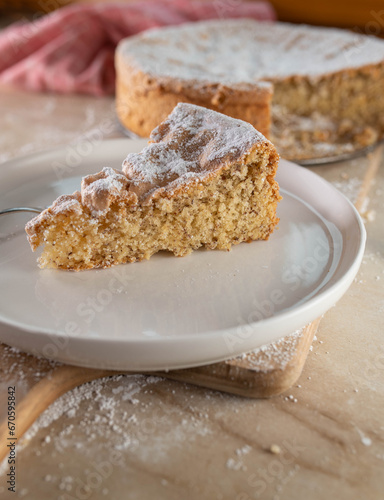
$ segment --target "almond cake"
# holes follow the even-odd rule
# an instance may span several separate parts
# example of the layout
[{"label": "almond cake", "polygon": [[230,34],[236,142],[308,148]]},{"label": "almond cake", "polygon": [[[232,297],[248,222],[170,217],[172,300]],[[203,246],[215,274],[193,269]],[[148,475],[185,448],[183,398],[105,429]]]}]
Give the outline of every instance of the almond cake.
[{"label": "almond cake", "polygon": [[256,21],[247,19],[196,22],[174,27],[152,29],[121,41],[116,52],[116,106],[121,125],[144,138],[164,119],[178,102],[188,102],[204,106],[251,123],[273,142],[282,156],[297,159],[332,155],[338,146],[341,151],[366,146],[375,142],[384,135],[384,41],[371,36],[365,36],[339,29]]},{"label": "almond cake", "polygon": [[275,176],[279,158],[274,146],[250,124],[193,104],[179,103],[166,120],[153,130],[148,145],[142,152],[129,154],[123,163],[122,171],[106,167],[101,172],[83,178],[80,192],[61,196],[47,209],[27,223],[26,231],[32,250],[44,245],[39,267],[79,270],[104,267],[147,259],[160,250],[166,250],[177,256],[184,256],[199,248],[230,250],[232,245],[259,239],[267,240],[278,222],[276,210],[280,195]]}]

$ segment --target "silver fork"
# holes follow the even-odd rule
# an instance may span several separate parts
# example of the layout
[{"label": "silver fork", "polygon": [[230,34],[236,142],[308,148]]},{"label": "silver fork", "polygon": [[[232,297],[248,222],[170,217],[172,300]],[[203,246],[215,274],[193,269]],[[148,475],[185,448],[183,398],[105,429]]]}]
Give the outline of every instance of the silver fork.
[{"label": "silver fork", "polygon": [[15,212],[24,212],[41,213],[44,209],[45,208],[37,207],[13,207],[15,208],[11,208],[0,210],[0,215],[4,215]]}]

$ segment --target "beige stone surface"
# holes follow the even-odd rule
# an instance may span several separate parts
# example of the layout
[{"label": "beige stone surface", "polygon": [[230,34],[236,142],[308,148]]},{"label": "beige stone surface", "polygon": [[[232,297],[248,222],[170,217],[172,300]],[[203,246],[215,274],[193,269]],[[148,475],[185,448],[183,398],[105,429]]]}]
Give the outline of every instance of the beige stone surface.
[{"label": "beige stone surface", "polygon": [[[384,173],[381,165],[363,204],[368,236],[366,254],[357,278],[345,296],[324,317],[301,377],[296,386],[281,396],[267,400],[249,400],[153,377],[133,376],[115,377],[87,384],[65,395],[47,410],[22,440],[17,453],[17,494],[7,493],[4,473],[0,479],[0,498],[55,499],[212,499],[248,500],[252,499],[283,500],[336,498],[340,500],[381,499],[384,495],[384,341],[383,332],[384,294],[384,210],[383,205]],[[54,146],[75,143],[110,119],[101,138],[120,135],[114,115],[112,99],[43,95],[0,90],[0,160]],[[356,200],[369,163],[367,158],[312,169],[333,183],[351,199]],[[13,384],[22,394],[40,375],[23,372],[23,362],[7,365],[6,375],[0,382],[1,413],[6,403],[6,387]]]}]

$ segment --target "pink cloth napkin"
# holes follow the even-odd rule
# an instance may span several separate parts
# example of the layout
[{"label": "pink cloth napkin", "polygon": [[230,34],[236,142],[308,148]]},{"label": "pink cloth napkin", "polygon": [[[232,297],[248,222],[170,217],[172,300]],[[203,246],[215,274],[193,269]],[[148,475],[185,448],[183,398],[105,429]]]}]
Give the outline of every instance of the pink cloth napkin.
[{"label": "pink cloth napkin", "polygon": [[129,3],[79,5],[66,7],[32,22],[17,23],[0,32],[0,83],[15,85],[30,90],[66,93],[77,92],[99,96],[113,93],[115,80],[114,61],[114,51],[117,44],[121,39],[138,33],[149,28],[207,19],[248,17],[260,20],[275,20],[274,9],[266,2],[242,2],[238,0],[216,0],[212,2],[203,2],[187,0],[148,1]]}]

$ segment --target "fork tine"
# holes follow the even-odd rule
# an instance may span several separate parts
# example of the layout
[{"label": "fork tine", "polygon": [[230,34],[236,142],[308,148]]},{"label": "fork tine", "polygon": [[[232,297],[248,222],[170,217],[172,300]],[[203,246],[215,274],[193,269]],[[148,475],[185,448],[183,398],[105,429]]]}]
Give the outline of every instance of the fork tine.
[{"label": "fork tine", "polygon": [[35,207],[13,207],[15,208],[11,208],[0,210],[0,215],[4,215],[9,213],[18,212],[26,212],[41,213],[44,209],[45,208]]}]

